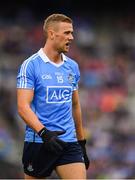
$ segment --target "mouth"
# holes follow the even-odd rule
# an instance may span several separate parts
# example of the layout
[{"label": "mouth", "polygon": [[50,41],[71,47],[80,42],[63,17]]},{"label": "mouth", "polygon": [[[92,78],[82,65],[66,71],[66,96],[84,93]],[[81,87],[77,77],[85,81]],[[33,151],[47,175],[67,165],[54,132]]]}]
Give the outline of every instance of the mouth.
[{"label": "mouth", "polygon": [[66,42],[66,47],[68,47],[69,49],[70,43],[69,41],[67,44]]}]

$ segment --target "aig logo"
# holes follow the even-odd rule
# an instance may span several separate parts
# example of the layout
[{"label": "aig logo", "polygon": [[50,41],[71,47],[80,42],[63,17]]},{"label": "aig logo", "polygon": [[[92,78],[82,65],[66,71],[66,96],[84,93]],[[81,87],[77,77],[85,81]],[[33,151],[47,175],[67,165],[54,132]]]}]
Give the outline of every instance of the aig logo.
[{"label": "aig logo", "polygon": [[47,86],[47,93],[46,102],[49,103],[61,103],[70,102],[71,100],[72,91],[72,87],[70,86]]}]

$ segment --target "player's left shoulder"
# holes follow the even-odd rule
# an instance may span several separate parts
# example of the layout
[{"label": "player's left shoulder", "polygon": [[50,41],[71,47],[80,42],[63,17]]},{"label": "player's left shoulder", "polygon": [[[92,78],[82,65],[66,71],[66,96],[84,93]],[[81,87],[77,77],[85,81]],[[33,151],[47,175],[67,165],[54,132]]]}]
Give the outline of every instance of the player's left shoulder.
[{"label": "player's left shoulder", "polygon": [[77,66],[78,68],[78,63],[76,62],[77,61],[73,59],[68,56],[67,57],[64,53],[63,55],[64,60],[65,59],[67,63],[74,67],[75,66],[76,67]]}]

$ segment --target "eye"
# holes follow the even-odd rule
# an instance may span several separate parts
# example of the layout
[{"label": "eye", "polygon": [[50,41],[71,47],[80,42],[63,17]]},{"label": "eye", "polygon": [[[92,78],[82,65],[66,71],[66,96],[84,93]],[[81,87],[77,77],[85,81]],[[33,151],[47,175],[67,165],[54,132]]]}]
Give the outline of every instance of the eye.
[{"label": "eye", "polygon": [[73,37],[73,32],[69,31],[64,32],[65,35],[72,35]]},{"label": "eye", "polygon": [[69,34],[71,33],[68,31],[67,30],[64,34],[68,35]]}]

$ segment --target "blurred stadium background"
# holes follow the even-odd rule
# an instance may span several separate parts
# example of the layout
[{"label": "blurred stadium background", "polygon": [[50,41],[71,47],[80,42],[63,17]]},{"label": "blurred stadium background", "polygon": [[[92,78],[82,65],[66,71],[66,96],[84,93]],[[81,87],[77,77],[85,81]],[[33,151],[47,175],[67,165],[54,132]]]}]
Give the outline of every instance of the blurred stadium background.
[{"label": "blurred stadium background", "polygon": [[[88,1],[66,0],[58,0],[34,1],[12,0],[10,1],[2,1],[0,4],[0,178],[8,179],[13,178],[18,179],[23,177],[21,160],[24,132],[24,124],[17,114],[16,101],[16,79],[17,69],[21,62],[30,55],[38,50],[44,43],[42,35],[42,27],[44,18],[49,15],[56,12],[60,13],[64,13],[70,16],[74,22],[74,35],[75,39],[68,54],[71,57],[76,59],[79,64],[81,72],[80,93],[83,116],[83,120],[88,144],[87,145],[88,154],[91,160],[91,165],[87,173],[89,179],[124,179],[135,178],[135,87],[135,11],[135,4],[133,0],[126,1],[100,0],[89,0],[89,6]],[[55,174],[50,178],[56,178]]]}]

